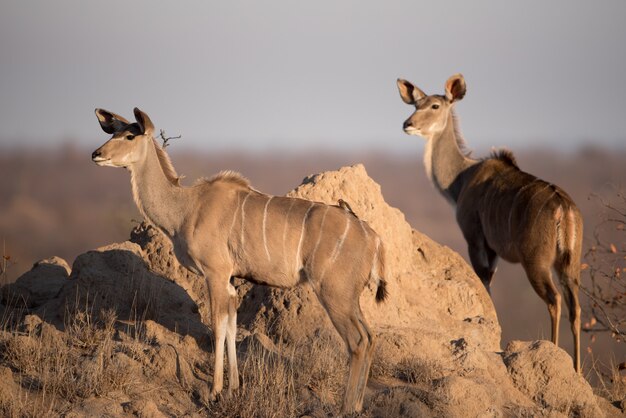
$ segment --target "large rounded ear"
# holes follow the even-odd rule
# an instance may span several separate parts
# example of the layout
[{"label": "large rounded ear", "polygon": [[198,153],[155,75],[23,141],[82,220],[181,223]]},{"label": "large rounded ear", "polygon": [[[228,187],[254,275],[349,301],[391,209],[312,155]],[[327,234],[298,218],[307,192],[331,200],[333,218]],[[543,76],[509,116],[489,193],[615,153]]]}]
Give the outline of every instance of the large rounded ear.
[{"label": "large rounded ear", "polygon": [[402,79],[398,79],[397,84],[401,97],[406,104],[413,105],[419,100],[427,95],[418,88],[408,81]]},{"label": "large rounded ear", "polygon": [[124,118],[114,113],[107,111],[103,109],[96,108],[95,111],[97,117],[103,131],[109,134],[113,134],[121,131],[125,129],[130,122]]},{"label": "large rounded ear", "polygon": [[458,73],[450,77],[447,81],[445,85],[445,94],[447,99],[452,103],[456,101],[461,100],[464,96],[466,92],[466,86],[464,78],[462,74]]},{"label": "large rounded ear", "polygon": [[135,118],[143,134],[151,133],[154,132],[154,126],[147,114],[142,111],[136,107],[134,111]]}]

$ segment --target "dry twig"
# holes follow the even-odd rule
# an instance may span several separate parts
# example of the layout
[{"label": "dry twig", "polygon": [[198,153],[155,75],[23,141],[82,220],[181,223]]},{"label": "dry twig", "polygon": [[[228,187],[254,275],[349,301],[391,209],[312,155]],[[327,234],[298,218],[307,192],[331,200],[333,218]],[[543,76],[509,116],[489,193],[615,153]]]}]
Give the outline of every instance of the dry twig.
[{"label": "dry twig", "polygon": [[170,137],[166,137],[165,131],[161,129],[160,131],[160,135],[159,135],[162,140],[162,148],[165,148],[170,145],[169,142],[170,140],[175,139],[179,139],[183,136],[181,135]]}]

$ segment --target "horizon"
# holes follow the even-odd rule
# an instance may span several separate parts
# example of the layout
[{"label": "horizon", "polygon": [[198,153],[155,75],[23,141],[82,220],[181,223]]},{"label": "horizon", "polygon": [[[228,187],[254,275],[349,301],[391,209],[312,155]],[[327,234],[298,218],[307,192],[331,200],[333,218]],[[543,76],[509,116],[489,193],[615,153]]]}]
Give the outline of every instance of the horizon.
[{"label": "horizon", "polygon": [[[377,141],[378,145],[369,145],[361,148],[355,149],[348,144],[341,146],[335,146],[326,144],[295,147],[284,147],[279,143],[274,142],[261,147],[247,148],[242,145],[223,146],[215,145],[208,147],[199,144],[199,140],[195,140],[183,137],[179,138],[172,138],[166,147],[166,151],[173,155],[185,155],[192,154],[203,156],[214,154],[240,154],[246,156],[257,156],[261,158],[268,158],[284,156],[298,156],[306,154],[324,155],[328,154],[351,155],[361,156],[375,153],[390,157],[411,158],[416,156],[420,157],[420,163],[425,148],[426,140],[421,137],[405,135],[406,139],[394,147],[384,146],[389,143],[383,140]],[[500,145],[489,145],[482,141],[478,141],[478,146],[473,146],[471,142],[466,144],[466,149],[473,157],[478,158],[487,157],[493,150],[507,149],[516,154],[553,153],[564,156],[569,156],[584,153],[626,152],[626,140],[607,143],[589,140],[572,143],[566,147],[559,141],[552,141],[546,139],[529,142],[529,144],[516,144],[512,146],[500,141]],[[29,153],[41,150],[48,152],[60,152],[67,148],[76,151],[89,153],[103,144],[110,139],[110,135],[103,133],[100,137],[80,140],[73,137],[61,136],[54,140],[39,143],[22,138],[12,141],[0,140],[0,152],[11,153]],[[162,141],[159,136],[153,137],[160,145]]]}]

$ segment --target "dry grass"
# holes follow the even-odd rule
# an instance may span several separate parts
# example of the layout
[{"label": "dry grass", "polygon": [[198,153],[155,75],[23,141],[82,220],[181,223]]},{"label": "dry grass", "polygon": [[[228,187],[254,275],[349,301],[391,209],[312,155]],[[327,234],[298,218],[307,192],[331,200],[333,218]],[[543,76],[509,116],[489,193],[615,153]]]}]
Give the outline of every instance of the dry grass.
[{"label": "dry grass", "polygon": [[[95,313],[87,306],[81,310],[67,313],[63,332],[34,316],[26,316],[18,325],[2,324],[0,334],[0,378],[5,378],[11,384],[0,384],[0,417],[43,417],[62,416],[89,398],[106,398],[113,393],[122,393],[131,399],[151,399],[135,395],[143,390],[139,379],[163,378],[158,366],[152,370],[151,362],[159,345],[149,337],[142,320],[136,318],[130,329],[127,321],[118,321],[113,310]],[[218,401],[206,406],[191,382],[176,381],[174,373],[171,381],[161,381],[160,386],[188,398],[179,402],[185,405],[185,413],[202,410],[210,416],[221,417],[282,417],[308,414],[328,416],[337,416],[341,404],[347,371],[345,347],[332,335],[321,335],[310,341],[289,345],[281,343],[268,349],[252,337],[245,352],[240,354],[240,376],[242,384],[237,393],[230,397],[224,396]],[[179,352],[185,359],[198,358],[184,353],[184,344]],[[145,366],[140,374],[135,376],[139,365]],[[197,370],[211,368],[200,366]]]},{"label": "dry grass", "polygon": [[217,417],[245,417],[266,418],[296,416],[317,413],[334,416],[338,414],[342,399],[347,371],[346,356],[343,345],[338,345],[336,339],[329,337],[319,337],[312,342],[287,346],[279,343],[275,351],[270,351],[255,340],[249,344],[239,364],[242,383],[238,393],[208,406],[209,415]]},{"label": "dry grass", "polygon": [[249,346],[244,359],[240,364],[240,373],[242,385],[237,393],[230,397],[225,396],[218,402],[211,403],[208,407],[209,416],[217,417],[274,417],[295,416],[298,409],[296,393],[295,373],[293,365],[289,358],[274,354],[266,350],[257,342],[253,342]]},{"label": "dry grass", "polygon": [[6,322],[0,335],[0,366],[11,368],[17,382],[17,396],[6,389],[0,392],[0,416],[13,417],[31,417],[56,416],[63,413],[77,399],[92,396],[99,396],[114,390],[126,391],[133,383],[133,378],[124,366],[124,362],[116,351],[113,339],[115,334],[114,325],[116,318],[112,311],[104,311],[95,316],[87,309],[66,316],[65,333],[33,316],[26,317],[23,326],[13,327]]},{"label": "dry grass", "polygon": [[371,366],[371,375],[377,377],[394,377],[395,373],[394,371],[395,365],[394,361],[390,357],[386,355],[384,346],[380,342],[376,345]]},{"label": "dry grass", "polygon": [[348,370],[347,361],[348,357],[344,343],[333,335],[318,335],[312,343],[302,344],[297,352],[298,372],[298,384],[309,389],[323,404],[340,406],[344,393]]},{"label": "dry grass", "polygon": [[586,378],[588,380],[594,379],[595,383],[593,388],[595,394],[604,398],[623,411],[626,411],[626,372],[622,363],[618,364],[614,359],[609,366],[603,365],[594,360]]},{"label": "dry grass", "polygon": [[420,383],[429,384],[434,380],[441,377],[443,371],[434,362],[414,357],[406,357],[396,364],[394,368],[394,376],[410,384],[416,384]]},{"label": "dry grass", "polygon": [[371,368],[373,377],[392,378],[399,379],[411,385],[429,385],[436,379],[441,378],[444,374],[443,368],[437,363],[413,356],[407,356],[398,360],[397,358],[391,358],[387,355],[383,346],[379,344],[374,353],[374,357]]}]

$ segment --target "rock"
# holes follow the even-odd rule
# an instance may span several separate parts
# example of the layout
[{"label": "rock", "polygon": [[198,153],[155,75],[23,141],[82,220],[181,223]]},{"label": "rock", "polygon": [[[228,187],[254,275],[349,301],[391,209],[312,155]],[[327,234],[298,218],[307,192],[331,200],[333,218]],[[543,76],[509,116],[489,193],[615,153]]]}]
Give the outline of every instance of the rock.
[{"label": "rock", "polygon": [[419,389],[406,387],[394,387],[376,394],[372,397],[368,412],[374,418],[403,417],[430,417],[435,416],[430,405],[441,402],[430,394]]},{"label": "rock", "polygon": [[97,416],[104,418],[124,417],[124,410],[122,406],[119,402],[115,402],[109,399],[93,397],[87,399],[81,400],[69,411],[64,414],[65,417],[70,418],[85,418]]},{"label": "rock", "polygon": [[152,401],[144,399],[140,399],[129,402],[123,405],[124,412],[128,413],[141,418],[164,418],[167,416],[161,412],[158,408],[156,404]]},{"label": "rock", "polygon": [[26,315],[22,322],[23,327],[23,331],[27,334],[32,334],[40,328],[43,323],[42,319],[36,315]]},{"label": "rock", "polygon": [[50,258],[41,260],[35,263],[32,269],[21,276],[13,283],[3,287],[1,293],[2,301],[5,305],[18,304],[30,309],[36,308],[56,296],[69,277],[71,270],[66,261],[59,257],[54,256]]}]

